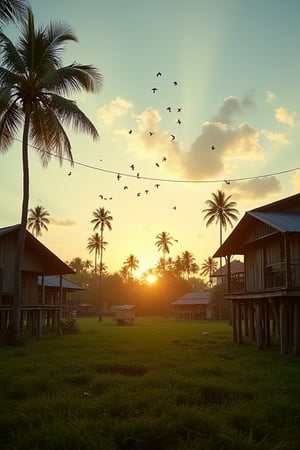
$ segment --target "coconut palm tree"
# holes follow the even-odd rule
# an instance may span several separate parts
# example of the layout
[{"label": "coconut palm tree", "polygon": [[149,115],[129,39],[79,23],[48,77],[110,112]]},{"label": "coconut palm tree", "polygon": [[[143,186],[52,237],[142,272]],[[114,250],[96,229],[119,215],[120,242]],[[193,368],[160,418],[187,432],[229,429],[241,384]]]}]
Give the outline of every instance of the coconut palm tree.
[{"label": "coconut palm tree", "polygon": [[212,285],[212,273],[216,271],[218,267],[218,263],[217,262],[214,258],[210,257],[208,257],[202,264],[200,270],[201,270],[200,275],[203,276],[209,276],[209,283],[211,287]]},{"label": "coconut palm tree", "polygon": [[192,254],[192,253],[186,250],[187,251],[182,252],[181,257],[182,265],[187,277],[188,280],[191,272],[193,268],[193,264],[195,264],[195,258]]},{"label": "coconut palm tree", "polygon": [[165,266],[166,258],[166,254],[170,254],[170,246],[173,245],[173,239],[169,233],[165,231],[162,232],[156,235],[156,240],[155,245],[157,246],[158,250],[163,252],[164,269],[165,271],[166,264]]},{"label": "coconut palm tree", "polygon": [[1,24],[6,24],[10,22],[19,21],[24,20],[26,16],[26,4],[27,2],[23,0],[0,0],[0,26],[1,28]]},{"label": "coconut palm tree", "polygon": [[[222,244],[222,232],[223,228],[226,232],[227,225],[233,226],[232,220],[237,221],[239,212],[236,208],[236,202],[230,200],[232,196],[226,196],[224,192],[218,190],[217,193],[212,193],[212,199],[207,200],[204,202],[209,206],[201,212],[205,213],[204,220],[207,219],[206,228],[214,222],[219,223],[220,247]],[[220,258],[220,268],[222,265],[222,258]]]},{"label": "coconut palm tree", "polygon": [[21,221],[16,249],[14,299],[7,340],[13,343],[19,333],[20,325],[21,279],[21,269],[25,240],[29,198],[29,169],[28,150],[30,142],[40,156],[42,164],[46,167],[53,154],[61,162],[66,157],[73,164],[70,139],[62,126],[70,124],[75,131],[86,132],[95,140],[99,137],[97,130],[89,119],[78,107],[75,101],[63,96],[83,91],[95,92],[101,87],[102,77],[96,68],[90,65],[82,65],[76,62],[63,67],[61,55],[65,45],[68,41],[77,41],[76,37],[70,28],[61,22],[55,23],[36,29],[32,11],[28,6],[27,11],[27,19],[22,25],[21,35],[15,44],[0,30],[0,152],[5,153],[14,142],[20,130],[22,130],[23,197],[22,206]]},{"label": "coconut palm tree", "polygon": [[125,267],[127,267],[130,273],[131,278],[132,278],[133,272],[134,270],[138,269],[139,265],[139,261],[137,257],[135,255],[131,254],[130,254],[126,260],[124,264]]},{"label": "coconut palm tree", "polygon": [[[93,230],[96,231],[100,227],[100,241],[103,242],[103,236],[105,227],[106,228],[111,231],[112,227],[111,222],[113,219],[110,212],[103,207],[99,207],[92,212],[94,217],[91,221],[91,224],[94,224]],[[102,245],[100,245],[100,259],[99,282],[99,295],[101,296],[101,287],[103,268],[103,249],[104,249]],[[101,309],[102,308],[101,301],[101,297],[100,298],[100,311],[99,320],[102,320]]]},{"label": "coconut palm tree", "polygon": [[109,242],[103,241],[102,241],[100,236],[99,233],[95,233],[89,238],[88,239],[88,244],[86,248],[89,250],[89,254],[90,253],[94,251],[95,253],[95,260],[94,269],[95,275],[97,272],[97,265],[98,257],[102,248],[103,251]]},{"label": "coconut palm tree", "polygon": [[41,236],[42,236],[42,231],[44,228],[44,230],[48,231],[48,227],[47,226],[50,222],[50,220],[46,217],[50,215],[48,211],[42,206],[41,205],[37,205],[36,207],[29,209],[29,214],[27,222],[28,230],[32,231],[32,232],[36,237]]}]

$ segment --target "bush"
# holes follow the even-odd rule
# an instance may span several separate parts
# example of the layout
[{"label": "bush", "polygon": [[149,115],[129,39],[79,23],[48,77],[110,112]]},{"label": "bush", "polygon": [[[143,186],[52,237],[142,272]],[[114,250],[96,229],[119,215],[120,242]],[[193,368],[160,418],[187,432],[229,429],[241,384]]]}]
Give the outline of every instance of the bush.
[{"label": "bush", "polygon": [[68,318],[64,319],[60,322],[61,330],[63,334],[74,334],[79,333],[80,329],[80,328],[79,324],[76,319],[72,318]]}]

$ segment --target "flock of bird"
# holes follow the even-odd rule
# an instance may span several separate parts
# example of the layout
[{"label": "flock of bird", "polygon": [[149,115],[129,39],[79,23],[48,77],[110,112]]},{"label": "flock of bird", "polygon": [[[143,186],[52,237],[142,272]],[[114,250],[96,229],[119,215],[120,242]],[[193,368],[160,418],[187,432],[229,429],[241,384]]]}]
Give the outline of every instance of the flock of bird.
[{"label": "flock of bird", "polygon": [[[181,125],[183,120],[178,116],[182,111],[182,107],[172,108],[174,107],[168,106],[164,109],[170,113],[175,110],[177,114],[176,121],[177,125]],[[123,176],[127,178],[134,176],[127,173],[111,172],[116,174],[117,181],[120,181]],[[167,157],[163,155],[160,162],[156,161],[155,163],[155,167],[160,168],[162,163],[167,163]],[[113,198],[112,196],[108,196],[103,194],[99,194],[99,198],[102,200],[112,200]],[[160,88],[156,87],[152,87],[151,90],[153,94],[157,94]],[[173,143],[176,139],[176,135],[170,132],[170,139]],[[132,172],[136,171],[135,163],[128,165]],[[143,178],[138,170],[135,174],[137,179]],[[148,133],[150,138],[156,133],[150,129]],[[148,195],[151,189],[144,189],[143,194]],[[162,77],[162,72],[156,72],[156,78]],[[136,197],[142,197],[142,190],[136,193]],[[178,82],[173,80],[172,84],[174,87],[178,87]],[[131,135],[135,132],[132,128],[128,130],[128,134]],[[158,182],[152,186],[157,189],[161,186]],[[128,184],[123,185],[123,190],[129,190]],[[213,152],[217,148],[212,144],[210,148]],[[177,206],[175,205],[171,207],[175,211],[177,210]],[[69,176],[73,173],[70,171],[67,176]],[[224,180],[228,185],[231,182]]]}]

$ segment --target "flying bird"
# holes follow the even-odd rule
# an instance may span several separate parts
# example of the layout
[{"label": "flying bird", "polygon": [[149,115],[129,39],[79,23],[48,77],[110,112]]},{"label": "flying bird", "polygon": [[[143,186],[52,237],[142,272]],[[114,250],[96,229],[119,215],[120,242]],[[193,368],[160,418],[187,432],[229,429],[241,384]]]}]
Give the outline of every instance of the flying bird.
[{"label": "flying bird", "polygon": [[215,150],[215,146],[213,144],[211,147],[211,150]]},{"label": "flying bird", "polygon": [[103,199],[103,195],[100,194],[99,196],[102,200]]},{"label": "flying bird", "polygon": [[173,85],[175,86],[179,86],[178,85],[177,81],[173,81]]},{"label": "flying bird", "polygon": [[176,137],[174,136],[176,135],[171,134],[171,140],[174,141]]},{"label": "flying bird", "polygon": [[164,157],[162,159],[163,162],[167,161],[167,159],[168,158]]},{"label": "flying bird", "polygon": [[155,92],[159,89],[155,88],[152,88],[152,92],[155,93],[157,93]]},{"label": "flying bird", "polygon": [[175,207],[174,205],[172,209],[176,210],[176,205]]},{"label": "flying bird", "polygon": [[124,190],[128,189],[128,186],[124,186],[123,190],[124,188]]},{"label": "flying bird", "polygon": [[157,167],[161,167],[158,165],[160,164],[156,162],[155,164]]},{"label": "flying bird", "polygon": [[224,180],[224,182],[228,185],[230,185],[230,181],[228,180]]},{"label": "flying bird", "polygon": [[170,112],[171,112],[171,107],[169,105],[166,109]]},{"label": "flying bird", "polygon": [[179,114],[182,110],[182,108],[180,107],[179,108],[178,106],[177,111]]},{"label": "flying bird", "polygon": [[180,119],[178,117],[177,122],[179,125],[182,123]]},{"label": "flying bird", "polygon": [[152,136],[154,133],[150,131],[149,134],[149,136]]},{"label": "flying bird", "polygon": [[137,196],[141,196],[141,195],[140,191],[138,194],[137,192]]},{"label": "flying bird", "polygon": [[117,176],[117,180],[119,181],[121,177],[121,175],[119,173]]},{"label": "flying bird", "polygon": [[130,167],[134,172],[134,168],[135,168],[133,163],[132,165],[131,163]]},{"label": "flying bird", "polygon": [[132,134],[133,130],[131,129],[127,132],[130,134]]},{"label": "flying bird", "polygon": [[71,172],[69,172],[68,175],[69,176],[73,173]]},{"label": "flying bird", "polygon": [[161,184],[155,184],[155,187],[158,189],[160,185]]},{"label": "flying bird", "polygon": [[157,72],[156,76],[158,77],[162,76],[162,73],[161,72]]},{"label": "flying bird", "polygon": [[146,189],[145,192],[147,195],[149,192],[149,190]]}]

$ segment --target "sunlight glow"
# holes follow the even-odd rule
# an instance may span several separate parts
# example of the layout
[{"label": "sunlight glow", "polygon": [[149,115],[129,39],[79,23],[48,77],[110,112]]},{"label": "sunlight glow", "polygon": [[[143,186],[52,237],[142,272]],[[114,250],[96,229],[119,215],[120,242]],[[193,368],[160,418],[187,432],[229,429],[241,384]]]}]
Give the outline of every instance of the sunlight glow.
[{"label": "sunlight glow", "polygon": [[149,274],[146,279],[148,284],[153,284],[157,279],[158,278],[154,275],[153,274]]}]

